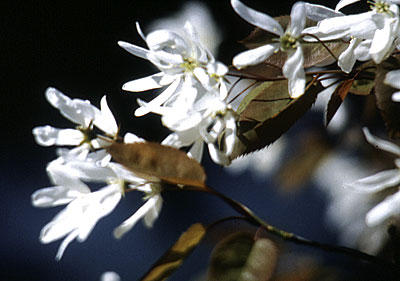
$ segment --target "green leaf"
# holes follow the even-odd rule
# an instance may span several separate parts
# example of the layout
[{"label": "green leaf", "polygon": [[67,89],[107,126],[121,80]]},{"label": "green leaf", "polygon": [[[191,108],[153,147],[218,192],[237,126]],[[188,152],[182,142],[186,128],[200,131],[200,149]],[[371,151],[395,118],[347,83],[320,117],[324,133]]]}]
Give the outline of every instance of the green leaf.
[{"label": "green leaf", "polygon": [[236,233],[223,240],[214,250],[210,260],[209,276],[207,280],[212,281],[265,281],[270,279],[274,272],[277,262],[277,249],[273,243],[268,239],[262,238],[255,240],[248,233]]},{"label": "green leaf", "polygon": [[392,94],[399,90],[386,85],[384,82],[385,77],[388,72],[400,68],[400,62],[397,58],[391,57],[379,65],[376,73],[375,84],[375,92],[377,106],[385,122],[390,137],[399,138],[400,136],[400,120],[399,116],[400,110],[400,103],[392,101]]},{"label": "green leaf", "polygon": [[286,79],[281,81],[265,82],[261,84],[250,92],[243,100],[239,107],[238,133],[237,134],[238,140],[236,143],[231,159],[261,149],[275,141],[285,132],[306,112],[307,112],[314,102],[321,88],[313,85],[306,90],[305,94],[297,99],[291,99],[288,93],[288,88]]},{"label": "green leaf", "polygon": [[165,280],[175,271],[180,267],[185,259],[191,252],[202,240],[206,232],[206,228],[200,223],[196,223],[189,227],[186,232],[181,235],[176,243],[161,257],[141,279],[143,281],[158,281]]}]

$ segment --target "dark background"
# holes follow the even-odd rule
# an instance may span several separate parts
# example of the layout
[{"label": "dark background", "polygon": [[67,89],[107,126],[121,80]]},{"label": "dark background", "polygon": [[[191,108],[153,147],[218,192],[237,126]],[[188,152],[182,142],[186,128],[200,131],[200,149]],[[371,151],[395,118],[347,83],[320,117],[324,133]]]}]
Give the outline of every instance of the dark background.
[{"label": "dark background", "polygon": [[[99,222],[85,243],[72,242],[59,263],[54,260],[60,241],[47,245],[41,245],[38,240],[40,229],[62,208],[46,209],[34,209],[30,203],[30,196],[35,190],[50,185],[45,171],[46,163],[55,158],[55,149],[36,146],[31,133],[32,127],[49,124],[58,127],[69,127],[70,123],[62,118],[57,111],[47,104],[43,94],[48,86],[56,87],[70,97],[88,99],[97,106],[102,96],[107,93],[110,106],[122,127],[122,131],[130,131],[149,140],[162,140],[169,132],[160,126],[159,117],[150,115],[139,119],[133,117],[137,97],[143,97],[150,94],[128,94],[121,90],[122,83],[154,72],[150,64],[129,54],[117,46],[117,41],[122,40],[144,46],[134,27],[134,22],[139,21],[146,32],[146,24],[177,11],[185,1],[2,1],[0,5],[0,40],[1,120],[2,125],[0,173],[1,193],[0,202],[0,280],[98,280],[102,272],[112,270],[118,272],[123,280],[137,280],[189,225],[198,221],[208,223],[234,213],[220,202],[206,195],[184,193],[166,194],[162,213],[153,230],[148,230],[140,223],[119,242],[112,237],[111,231],[141,205],[141,195],[132,193],[123,200],[112,214]],[[210,185],[252,207],[260,216],[283,228],[316,240],[335,243],[335,234],[324,228],[321,216],[324,210],[324,198],[312,186],[291,199],[271,192],[271,181],[259,182],[245,176],[230,176],[205,159]],[[242,49],[236,42],[246,36],[252,28],[234,13],[228,1],[201,1],[208,4],[224,36],[218,59],[229,65],[232,57]],[[217,230],[200,246],[171,280],[188,280],[206,270],[208,257],[216,238],[221,235]],[[249,5],[274,16],[289,14],[292,1],[243,1]],[[364,266],[349,259],[334,255],[326,258],[328,263],[338,264],[343,272],[351,268],[366,270]],[[296,251],[309,252],[323,258],[321,252],[301,248]],[[238,222],[230,224],[230,229],[240,229],[246,227]]]}]

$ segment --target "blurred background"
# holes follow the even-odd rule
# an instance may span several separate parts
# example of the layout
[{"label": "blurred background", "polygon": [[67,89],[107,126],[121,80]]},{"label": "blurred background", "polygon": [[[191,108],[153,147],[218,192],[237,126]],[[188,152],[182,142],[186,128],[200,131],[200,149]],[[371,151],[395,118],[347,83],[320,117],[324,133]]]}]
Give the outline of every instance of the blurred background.
[{"label": "blurred background", "polygon": [[[237,42],[247,36],[253,27],[240,19],[231,9],[229,1],[200,1],[195,5],[188,1],[155,1],[151,0],[111,1],[4,1],[0,4],[1,96],[0,110],[2,125],[0,179],[2,193],[0,200],[0,280],[98,280],[104,271],[117,271],[123,280],[136,280],[142,276],[157,258],[161,256],[188,226],[196,222],[210,223],[226,216],[237,215],[216,198],[202,194],[181,192],[165,194],[163,210],[153,229],[147,229],[140,223],[127,235],[117,242],[112,235],[112,230],[141,205],[141,194],[131,193],[123,199],[114,212],[100,221],[86,242],[71,242],[61,261],[55,262],[55,257],[60,241],[45,245],[40,244],[38,238],[41,228],[63,208],[39,209],[31,207],[30,196],[35,190],[51,185],[44,169],[47,163],[56,157],[54,148],[42,148],[35,143],[31,133],[33,127],[48,124],[58,127],[71,127],[70,123],[45,101],[44,92],[50,86],[57,88],[70,97],[88,99],[97,106],[105,93],[123,132],[129,131],[149,140],[161,141],[169,132],[161,126],[159,116],[153,115],[137,118],[133,116],[137,97],[150,100],[154,93],[127,93],[121,90],[122,84],[133,79],[151,74],[155,71],[149,63],[129,54],[116,44],[120,40],[145,46],[135,29],[135,22],[139,21],[145,33],[150,31],[156,20],[168,17],[179,18],[184,14],[205,19],[209,24],[214,20],[216,28],[214,38],[217,59],[229,65],[233,56],[243,49]],[[360,132],[361,109],[349,110],[338,117],[337,124],[327,131],[323,125],[323,107],[316,107],[290,130],[286,137],[261,154],[229,169],[221,169],[204,156],[209,185],[249,206],[260,216],[278,227],[321,242],[358,246],[375,244],[359,238],[365,230],[362,226],[362,211],[355,220],[347,219],[354,207],[333,200],[340,197],[341,184],[370,174],[371,168],[365,169],[356,158],[362,136]],[[282,254],[279,269],[283,276],[292,272],[300,279],[287,278],[281,280],[380,280],[384,274],[378,268],[347,257],[291,244],[278,242]],[[256,231],[236,220],[213,230],[170,280],[203,280],[211,251],[221,237],[238,230]],[[242,1],[256,9],[274,16],[289,14],[293,1],[249,1]],[[304,158],[297,152],[311,151],[316,160],[311,167],[298,170]],[[356,97],[349,100],[348,108],[363,108],[366,99]],[[336,158],[328,158],[333,149],[344,143],[349,144],[342,150],[335,151]],[[379,117],[370,119],[368,125],[380,127]],[[333,7],[336,1],[312,1]],[[343,135],[355,141],[348,143]],[[210,11],[202,15],[204,7]]]}]

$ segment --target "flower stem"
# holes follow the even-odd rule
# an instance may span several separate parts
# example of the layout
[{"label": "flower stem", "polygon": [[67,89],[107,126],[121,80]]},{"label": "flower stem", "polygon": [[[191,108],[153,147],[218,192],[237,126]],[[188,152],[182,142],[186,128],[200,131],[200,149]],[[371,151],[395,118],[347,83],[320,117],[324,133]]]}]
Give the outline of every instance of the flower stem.
[{"label": "flower stem", "polygon": [[189,190],[206,192],[219,198],[229,205],[239,213],[243,215],[248,222],[254,225],[263,227],[267,232],[287,241],[297,244],[309,246],[327,251],[346,255],[361,260],[367,261],[380,266],[386,269],[390,269],[398,277],[400,273],[400,268],[394,264],[380,258],[355,249],[346,247],[322,243],[304,238],[293,233],[287,232],[269,224],[253,213],[249,208],[242,204],[209,187],[204,188],[190,188],[185,190]]}]

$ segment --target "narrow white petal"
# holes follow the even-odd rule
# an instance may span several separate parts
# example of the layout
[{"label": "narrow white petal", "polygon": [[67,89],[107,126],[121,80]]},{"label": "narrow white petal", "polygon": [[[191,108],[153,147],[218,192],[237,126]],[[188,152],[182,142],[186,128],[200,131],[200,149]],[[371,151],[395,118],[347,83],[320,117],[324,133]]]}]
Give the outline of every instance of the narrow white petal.
[{"label": "narrow white petal", "polygon": [[164,85],[160,85],[161,80],[164,75],[165,74],[161,72],[156,74],[142,78],[136,79],[125,83],[122,87],[123,90],[133,92],[139,92],[146,91],[160,88]]},{"label": "narrow white petal", "polygon": [[335,10],[335,11],[339,11],[340,10],[344,7],[346,6],[354,3],[359,1],[361,0],[342,0],[336,5]]},{"label": "narrow white petal", "polygon": [[306,5],[307,17],[316,22],[318,22],[322,20],[327,18],[331,18],[339,16],[343,16],[343,13],[339,12],[336,11],[324,6],[308,3],[306,3]]},{"label": "narrow white petal", "polygon": [[374,61],[374,62],[378,64],[382,62],[386,57],[389,53],[393,46],[394,38],[392,35],[392,31],[391,28],[390,23],[385,23],[384,28],[375,30],[375,35],[371,44],[370,53],[371,57]]},{"label": "narrow white petal", "polygon": [[344,72],[349,73],[351,72],[356,61],[356,57],[354,51],[357,46],[361,43],[361,40],[357,39],[352,39],[347,49],[343,52],[341,54],[338,59],[338,65]]},{"label": "narrow white petal", "polygon": [[345,184],[345,187],[357,192],[364,193],[373,193],[381,191],[387,188],[397,186],[400,182],[400,169],[391,169],[393,170],[388,170],[380,172],[371,176],[361,179],[349,184]]},{"label": "narrow white petal", "polygon": [[38,190],[31,195],[31,199],[33,207],[52,207],[67,204],[82,194],[82,193],[75,189],[71,189],[65,186],[53,186],[55,187],[43,188]]},{"label": "narrow white petal", "polygon": [[97,114],[93,122],[96,127],[97,127],[108,135],[110,136],[114,136],[117,134],[118,130],[118,126],[113,114],[110,109],[107,103],[106,96],[103,96],[101,100],[101,109],[100,114]]},{"label": "narrow white petal", "polygon": [[296,2],[292,7],[290,18],[290,31],[292,35],[296,37],[300,35],[304,28],[306,19],[306,4],[303,2]]},{"label": "narrow white petal", "polygon": [[175,92],[180,84],[180,79],[177,79],[161,93],[155,98],[148,103],[147,102],[146,107],[139,107],[135,112],[135,116],[139,117],[144,115],[150,112],[152,107],[157,107],[161,105],[167,101]]},{"label": "narrow white petal", "polygon": [[368,128],[364,127],[363,130],[365,136],[368,142],[372,145],[380,149],[394,154],[400,156],[400,147],[388,141],[383,140],[375,136],[374,136],[370,133]]},{"label": "narrow white petal", "polygon": [[393,101],[396,102],[400,102],[400,91],[393,93],[392,98]]},{"label": "narrow white petal", "polygon": [[154,198],[150,198],[130,217],[121,224],[121,225],[114,229],[113,234],[115,238],[119,239],[125,234],[133,228],[139,220],[145,216],[149,210],[153,207],[156,202],[155,202]]},{"label": "narrow white petal", "polygon": [[306,81],[305,76],[303,65],[304,61],[303,52],[301,47],[297,47],[296,51],[292,54],[288,53],[288,57],[283,67],[282,71],[284,76],[288,79],[288,83],[289,95],[293,98],[297,98],[304,94]]},{"label": "narrow white petal", "polygon": [[147,60],[147,56],[149,52],[149,50],[143,48],[123,41],[118,41],[118,45],[130,53],[136,56]]},{"label": "narrow white petal", "polygon": [[231,4],[236,13],[241,17],[248,22],[265,30],[272,33],[276,34],[280,36],[284,33],[283,29],[277,21],[271,17],[267,15],[252,9],[243,4],[238,0],[231,0]]},{"label": "narrow white petal", "polygon": [[35,127],[32,132],[34,136],[36,142],[40,145],[44,146],[61,145],[59,146],[68,145],[78,145],[82,142],[83,138],[83,134],[79,130],[71,129],[60,129],[49,126],[44,126],[40,127]]},{"label": "narrow white petal", "polygon": [[382,223],[387,219],[393,216],[398,215],[400,214],[400,192],[399,192],[387,197],[384,201],[380,203],[367,213],[366,220],[367,225],[371,227],[376,226]]},{"label": "narrow white petal", "polygon": [[237,55],[233,58],[233,64],[236,68],[240,69],[250,65],[255,65],[263,62],[269,57],[277,50],[279,45],[277,44],[269,44],[257,48],[245,51]]},{"label": "narrow white petal", "polygon": [[62,257],[67,247],[77,236],[77,231],[73,231],[64,239],[60,245],[55,258],[57,261],[61,260]]},{"label": "narrow white petal", "polygon": [[225,166],[230,164],[230,160],[225,153],[221,151],[217,148],[215,144],[211,143],[207,145],[209,150],[210,156],[214,162],[220,165],[225,165]]},{"label": "narrow white petal", "polygon": [[387,73],[385,78],[384,83],[389,85],[395,88],[400,89],[400,70],[395,70]]},{"label": "narrow white petal", "polygon": [[201,138],[198,138],[193,144],[188,153],[187,154],[189,157],[194,159],[198,161],[200,163],[203,155],[204,146],[203,141]]},{"label": "narrow white petal", "polygon": [[156,195],[149,199],[150,200],[154,200],[154,204],[153,205],[146,214],[143,219],[144,223],[146,227],[151,228],[159,216],[160,213],[162,208],[163,200],[162,202],[162,198],[160,195]]}]

